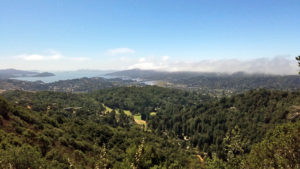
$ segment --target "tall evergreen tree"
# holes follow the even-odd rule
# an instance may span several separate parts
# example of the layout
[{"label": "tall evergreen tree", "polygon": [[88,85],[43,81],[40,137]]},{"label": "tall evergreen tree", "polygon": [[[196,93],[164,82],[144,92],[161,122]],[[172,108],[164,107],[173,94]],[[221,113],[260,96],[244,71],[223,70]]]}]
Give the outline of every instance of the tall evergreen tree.
[{"label": "tall evergreen tree", "polygon": [[[300,54],[297,58],[296,56],[296,60],[298,61],[298,65],[300,68]],[[300,70],[299,73],[300,75]]]}]

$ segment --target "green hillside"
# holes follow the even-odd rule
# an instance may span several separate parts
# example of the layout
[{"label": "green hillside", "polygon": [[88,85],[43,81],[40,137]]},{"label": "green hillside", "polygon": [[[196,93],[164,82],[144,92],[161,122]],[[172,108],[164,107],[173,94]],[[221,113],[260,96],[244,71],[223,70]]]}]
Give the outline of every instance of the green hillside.
[{"label": "green hillside", "polygon": [[[9,103],[1,97],[0,102],[0,110],[1,114],[0,119],[0,168],[8,168],[11,164],[13,168],[75,168],[104,168],[129,168],[133,166],[140,168],[147,168],[156,167],[160,168],[167,167],[187,167],[194,161],[199,161],[191,153],[177,146],[181,142],[165,137],[160,137],[152,133],[143,131],[139,126],[134,124],[132,119],[130,118],[121,111],[119,115],[112,113],[105,115],[101,112],[87,113],[88,109],[84,109],[79,113],[70,112],[59,108],[47,111],[43,106],[38,103],[30,108],[18,103],[19,105]],[[50,100],[40,101],[46,104],[54,101],[59,103],[59,97],[64,97],[65,93],[48,93]],[[76,103],[78,97],[72,96],[67,96],[66,100]],[[40,94],[45,96],[45,93],[30,93],[37,98]],[[40,111],[29,110],[31,109],[39,109]],[[138,150],[142,148],[142,153]],[[29,94],[21,92],[25,95]],[[53,95],[56,96],[54,100]]]},{"label": "green hillside", "polygon": [[[4,98],[0,98],[0,168],[7,168],[11,165],[14,168],[125,168],[241,168],[274,167],[278,166],[294,168],[300,165],[296,157],[300,155],[298,147],[290,144],[299,140],[299,119],[300,93],[296,92],[262,90],[254,90],[234,96],[217,99],[200,93],[150,86],[144,87],[123,87],[99,90],[88,94],[77,94],[45,91],[37,92],[13,91],[1,93]],[[147,127],[137,124],[137,120],[145,120]],[[277,153],[276,157],[269,158],[268,151]],[[260,160],[266,160],[265,164],[260,164]],[[290,154],[283,153],[290,150]]]}]

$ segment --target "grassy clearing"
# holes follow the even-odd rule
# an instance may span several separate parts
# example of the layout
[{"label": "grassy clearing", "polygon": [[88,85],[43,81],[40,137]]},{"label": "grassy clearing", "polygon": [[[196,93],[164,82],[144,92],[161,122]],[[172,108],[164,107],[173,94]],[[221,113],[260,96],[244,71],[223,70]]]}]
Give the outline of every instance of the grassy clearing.
[{"label": "grassy clearing", "polygon": [[127,110],[124,110],[124,113],[129,116],[133,116],[132,115],[131,111]]},{"label": "grassy clearing", "polygon": [[[145,126],[147,125],[146,121],[145,121],[141,119],[141,115],[132,115],[132,112],[128,110],[124,110],[124,113],[128,116],[129,116],[133,117],[135,122],[140,125],[145,125]],[[105,104],[102,104],[105,109],[105,114],[109,113],[113,111],[113,109],[109,107],[104,105]],[[114,110],[116,111],[116,114],[119,114],[120,113],[119,109]],[[156,115],[156,112],[153,112],[150,114],[155,115]]]},{"label": "grassy clearing", "polygon": [[154,116],[158,113],[155,112],[152,112],[151,111],[150,116]]},{"label": "grassy clearing", "polygon": [[124,113],[129,116],[133,117],[134,120],[136,124],[143,125],[147,126],[145,125],[147,125],[146,121],[145,121],[141,119],[141,115],[132,115],[132,113],[128,110],[124,110]]},{"label": "grassy clearing", "polygon": [[102,104],[105,109],[104,113],[106,114],[112,112],[113,110],[113,109],[103,104]]},{"label": "grassy clearing", "polygon": [[141,115],[135,115],[132,117],[136,120],[142,120],[141,117]]},{"label": "grassy clearing", "polygon": [[141,119],[141,115],[134,115],[133,118],[134,116],[134,120],[137,124],[141,125],[145,125],[146,128],[147,126],[147,125],[146,121],[145,121]]}]

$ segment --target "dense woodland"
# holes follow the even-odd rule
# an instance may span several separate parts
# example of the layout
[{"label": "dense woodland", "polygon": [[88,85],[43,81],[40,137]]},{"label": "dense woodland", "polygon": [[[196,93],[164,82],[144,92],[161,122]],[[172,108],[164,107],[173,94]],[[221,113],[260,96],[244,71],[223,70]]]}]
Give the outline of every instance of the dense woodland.
[{"label": "dense woodland", "polygon": [[143,120],[149,119],[151,112],[155,112],[161,110],[167,110],[170,106],[174,106],[174,110],[179,110],[183,108],[183,106],[190,106],[194,105],[199,102],[203,102],[208,101],[214,99],[209,96],[200,94],[196,92],[189,92],[175,89],[163,88],[154,86],[150,86],[140,87],[132,86],[134,87],[123,87],[107,89],[97,91],[89,94],[99,102],[103,103],[108,106],[114,108],[119,108],[125,110],[130,110],[134,114],[141,114]]},{"label": "dense woodland", "polygon": [[0,0],[0,169],[300,169],[300,55],[295,55],[300,50],[300,0],[227,0],[195,0],[191,1],[177,0],[91,0],[84,1],[50,0]]},{"label": "dense woodland", "polygon": [[[299,145],[300,129],[299,116],[300,92],[270,90],[260,89],[229,97],[217,98],[204,95],[200,93],[152,86],[138,87],[132,86],[103,89],[89,93],[52,92],[48,91],[28,92],[19,90],[4,92],[0,101],[0,165],[2,169],[11,166],[15,168],[114,168],[269,168],[299,168],[300,160]],[[145,125],[136,124],[134,118],[125,113],[129,111],[134,115],[140,115],[142,119],[146,121]]]},{"label": "dense woodland", "polygon": [[[17,92],[14,94],[10,93],[10,97],[21,98],[13,104],[1,98],[1,133],[0,146],[1,168],[8,168],[10,164],[16,168],[51,168],[104,168],[129,168],[133,167],[140,168],[169,168],[167,167],[175,168],[187,166],[191,163],[198,164],[198,159],[193,157],[191,153],[182,148],[178,149],[180,142],[166,137],[158,137],[154,133],[143,131],[140,126],[135,125],[132,119],[126,115],[121,110],[118,114],[112,113],[105,115],[103,108],[87,98],[63,93],[44,92],[38,93]],[[86,105],[87,106],[78,111],[63,109],[66,106],[74,106],[74,104]],[[53,105],[53,102],[57,103],[53,107],[49,108],[48,105]],[[34,96],[28,100],[27,95]],[[49,98],[43,101],[42,98]],[[23,99],[29,102],[22,102]],[[29,103],[34,106],[30,107]]]},{"label": "dense woodland", "polygon": [[[300,92],[273,91],[262,89],[254,90],[234,96],[217,99],[204,95],[181,91],[156,87],[147,87],[143,88],[137,87],[131,88],[120,88],[103,90],[93,93],[99,101],[116,108],[128,109],[133,112],[142,114],[142,118],[148,122],[148,126],[159,134],[165,134],[177,138],[186,140],[185,144],[191,147],[197,147],[199,151],[206,152],[210,156],[214,153],[222,159],[226,159],[226,152],[224,146],[224,139],[228,132],[237,127],[245,143],[243,148],[245,152],[249,152],[252,145],[261,141],[268,129],[272,128],[276,125],[290,121],[295,121],[299,116],[298,112],[300,101]],[[151,112],[156,112],[155,116],[151,116]]]}]

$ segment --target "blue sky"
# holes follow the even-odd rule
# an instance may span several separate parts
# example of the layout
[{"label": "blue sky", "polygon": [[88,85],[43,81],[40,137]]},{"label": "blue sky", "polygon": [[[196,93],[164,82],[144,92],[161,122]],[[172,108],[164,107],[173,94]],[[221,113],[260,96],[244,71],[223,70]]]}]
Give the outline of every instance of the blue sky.
[{"label": "blue sky", "polygon": [[[292,60],[295,56],[300,54],[300,0],[197,0],[193,1],[157,0],[109,0],[105,1],[95,0],[80,1],[76,0],[0,0],[0,68],[6,68],[10,67],[26,69],[53,70],[98,69],[115,69],[138,68],[183,70],[188,69],[194,70],[201,61],[209,61],[213,63],[220,61],[236,61],[240,62],[251,61],[263,58],[272,61],[278,57]],[[185,63],[185,69],[179,67]]]}]

